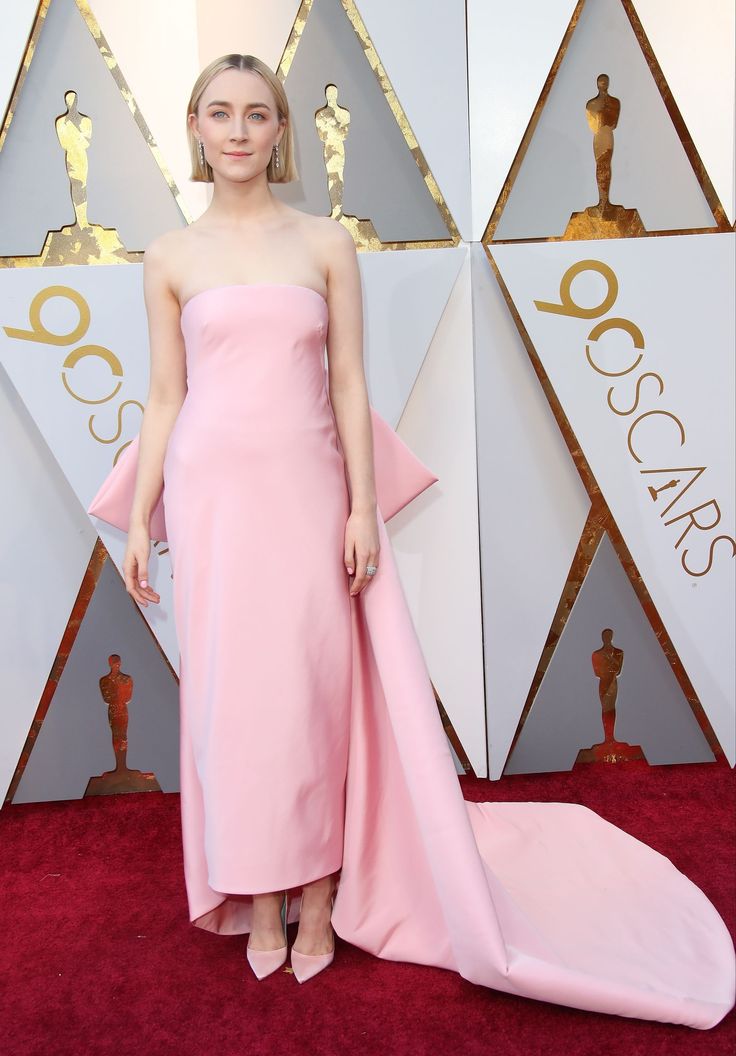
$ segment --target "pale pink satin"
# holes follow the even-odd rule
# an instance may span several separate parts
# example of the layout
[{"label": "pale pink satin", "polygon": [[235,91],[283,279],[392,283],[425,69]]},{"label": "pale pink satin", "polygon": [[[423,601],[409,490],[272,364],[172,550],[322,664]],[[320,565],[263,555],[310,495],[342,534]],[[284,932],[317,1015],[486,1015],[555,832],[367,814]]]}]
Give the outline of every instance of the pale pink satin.
[{"label": "pale pink satin", "polygon": [[[362,595],[350,600],[341,556],[349,505],[344,470],[326,387],[323,356],[328,317],[325,299],[303,286],[214,287],[188,302],[181,321],[187,348],[189,394],[172,433],[165,464],[166,513],[174,572],[175,614],[181,652],[181,799],[185,876],[191,920],[203,929],[229,934],[249,931],[252,893],[298,886],[343,866],[332,918],[338,936],[383,958],[439,966],[495,989],[579,1008],[707,1028],[719,1022],[735,1002],[734,944],[720,916],[704,894],[666,858],[582,805],[554,803],[465,803],[380,514],[380,571]],[[289,920],[299,919],[299,899],[292,900]]]}]

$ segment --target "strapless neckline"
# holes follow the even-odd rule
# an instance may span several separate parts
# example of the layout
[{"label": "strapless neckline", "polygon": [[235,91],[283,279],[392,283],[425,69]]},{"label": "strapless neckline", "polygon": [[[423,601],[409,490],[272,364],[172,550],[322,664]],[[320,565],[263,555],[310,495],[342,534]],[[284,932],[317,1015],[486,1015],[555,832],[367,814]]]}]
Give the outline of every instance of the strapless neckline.
[{"label": "strapless neckline", "polygon": [[327,306],[326,298],[320,293],[314,289],[305,285],[282,283],[243,283],[241,284],[225,284],[217,285],[201,290],[190,297],[181,308],[180,312],[182,317],[189,306],[194,301],[206,295],[214,292],[235,289],[262,289],[266,288],[281,289],[294,289],[303,290],[313,294],[321,300]]}]

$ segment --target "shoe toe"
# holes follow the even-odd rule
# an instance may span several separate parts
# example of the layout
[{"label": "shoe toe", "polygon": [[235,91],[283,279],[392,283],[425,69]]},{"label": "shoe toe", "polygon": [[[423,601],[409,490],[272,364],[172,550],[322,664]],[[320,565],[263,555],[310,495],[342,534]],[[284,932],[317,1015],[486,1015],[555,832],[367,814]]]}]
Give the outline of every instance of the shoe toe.
[{"label": "shoe toe", "polygon": [[246,954],[248,962],[257,978],[261,979],[275,971],[286,961],[287,953],[287,946],[285,945],[279,949],[262,951],[254,950],[249,947],[246,948]]},{"label": "shoe toe", "polygon": [[334,950],[327,954],[311,955],[300,954],[297,950],[292,949],[291,954],[291,962],[294,975],[300,983],[309,979],[328,966],[334,960]]}]

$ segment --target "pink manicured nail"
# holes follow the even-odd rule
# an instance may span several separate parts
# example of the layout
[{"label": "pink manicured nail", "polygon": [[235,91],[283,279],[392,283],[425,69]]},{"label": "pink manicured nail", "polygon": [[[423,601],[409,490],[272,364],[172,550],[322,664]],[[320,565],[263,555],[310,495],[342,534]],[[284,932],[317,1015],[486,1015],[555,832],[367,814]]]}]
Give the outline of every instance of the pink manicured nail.
[{"label": "pink manicured nail", "polygon": [[142,588],[146,588],[148,585],[147,579],[146,581],[145,579],[140,581],[140,584]]},{"label": "pink manicured nail", "polygon": [[348,572],[351,576],[353,573],[353,568],[348,566]]}]

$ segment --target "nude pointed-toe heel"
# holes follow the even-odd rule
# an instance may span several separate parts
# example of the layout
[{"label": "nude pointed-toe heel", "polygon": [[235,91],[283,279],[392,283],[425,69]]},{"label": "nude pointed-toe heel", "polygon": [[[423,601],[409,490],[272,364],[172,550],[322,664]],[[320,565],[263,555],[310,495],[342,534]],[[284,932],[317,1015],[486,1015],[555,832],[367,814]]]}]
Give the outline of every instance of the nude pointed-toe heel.
[{"label": "nude pointed-toe heel", "polygon": [[301,984],[325,968],[333,961],[335,948],[334,943],[334,931],[333,934],[333,947],[331,951],[325,954],[310,955],[302,954],[292,948],[291,953],[291,963],[294,975]]},{"label": "nude pointed-toe heel", "polygon": [[[291,952],[291,964],[294,975],[301,984],[328,966],[334,960],[335,944],[335,932],[332,928],[332,950],[324,954],[309,955],[300,953],[292,947]],[[336,893],[331,897],[331,910],[334,908]]]},{"label": "nude pointed-toe heel", "polygon": [[245,948],[247,959],[254,973],[259,980],[274,972],[286,961],[288,949],[287,924],[288,900],[285,892],[281,911],[285,942],[283,946],[273,950],[259,950],[251,949],[249,945]]}]

